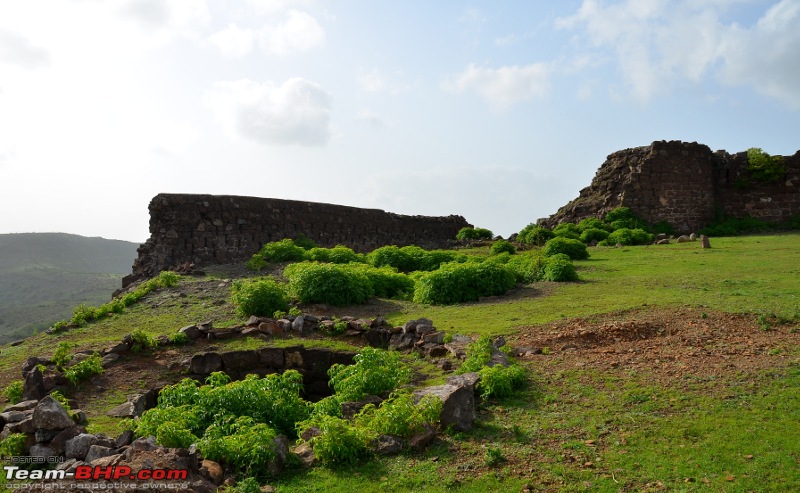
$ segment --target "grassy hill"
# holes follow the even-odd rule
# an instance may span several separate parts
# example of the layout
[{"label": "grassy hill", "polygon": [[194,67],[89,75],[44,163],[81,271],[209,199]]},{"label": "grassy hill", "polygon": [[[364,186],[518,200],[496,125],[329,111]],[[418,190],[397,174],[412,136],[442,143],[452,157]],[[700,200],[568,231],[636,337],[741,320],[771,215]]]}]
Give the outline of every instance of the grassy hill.
[{"label": "grassy hill", "polygon": [[[528,386],[510,398],[482,401],[475,429],[467,433],[444,430],[425,451],[365,459],[356,465],[337,468],[292,469],[269,483],[279,492],[340,492],[365,491],[475,492],[682,491],[769,492],[800,491],[800,290],[796,280],[800,270],[800,234],[712,239],[712,249],[701,250],[698,243],[616,248],[592,247],[590,260],[575,262],[582,281],[573,283],[533,283],[504,296],[444,307],[430,307],[407,301],[375,299],[364,305],[333,308],[321,305],[301,307],[315,314],[364,317],[382,315],[396,324],[425,315],[448,334],[503,334],[513,347],[531,349],[518,359],[528,374]],[[22,345],[0,348],[0,389],[19,376],[20,363],[28,356],[50,356],[58,342],[75,343],[75,351],[107,348],[137,329],[153,335],[171,335],[181,326],[211,319],[217,328],[244,324],[229,301],[230,273],[211,268],[205,277],[183,276],[177,286],[152,292],[126,310],[79,329],[29,338]],[[303,344],[347,347],[353,339],[343,336],[313,338],[204,340],[189,345],[124,356],[102,376],[71,391],[89,417],[89,432],[118,433],[118,420],[105,414],[132,394],[184,378],[183,361],[213,345],[217,351]],[[436,382],[431,362],[408,356],[405,360]]]},{"label": "grassy hill", "polygon": [[108,300],[111,292],[119,287],[121,277],[130,271],[139,244],[124,241],[85,237],[60,233],[0,234],[0,342],[6,342],[28,336],[57,320],[69,317],[72,308],[81,303],[98,304]]}]

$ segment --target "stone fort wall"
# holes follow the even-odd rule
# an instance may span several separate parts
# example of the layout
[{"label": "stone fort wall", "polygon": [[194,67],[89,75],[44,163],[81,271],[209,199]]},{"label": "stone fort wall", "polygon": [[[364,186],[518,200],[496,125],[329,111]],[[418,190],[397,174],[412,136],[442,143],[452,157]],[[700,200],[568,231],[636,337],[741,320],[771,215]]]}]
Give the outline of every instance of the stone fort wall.
[{"label": "stone fort wall", "polygon": [[159,272],[188,262],[203,265],[246,261],[266,243],[303,234],[322,246],[331,247],[341,243],[363,253],[387,244],[402,246],[413,244],[428,248],[446,247],[461,227],[472,226],[461,216],[432,217],[399,215],[376,209],[365,209],[338,205],[254,197],[170,194],[158,194],[149,204],[151,237],[138,249],[139,255],[133,266],[133,273],[122,282],[126,285],[136,279],[155,275]]},{"label": "stone fort wall", "polygon": [[749,216],[773,222],[783,221],[800,214],[800,150],[792,156],[783,156],[786,173],[776,181],[768,183],[759,182],[750,175],[746,152],[731,154],[724,151],[712,152],[707,145],[677,141],[656,141],[649,146],[627,149],[610,154],[599,169],[590,186],[580,191],[580,196],[548,218],[539,220],[539,224],[551,227],[563,222],[577,222],[588,217],[603,217],[608,211],[620,206],[630,207],[633,212],[652,224],[666,220],[680,233],[695,232],[707,226],[717,217],[723,215],[739,218]]}]

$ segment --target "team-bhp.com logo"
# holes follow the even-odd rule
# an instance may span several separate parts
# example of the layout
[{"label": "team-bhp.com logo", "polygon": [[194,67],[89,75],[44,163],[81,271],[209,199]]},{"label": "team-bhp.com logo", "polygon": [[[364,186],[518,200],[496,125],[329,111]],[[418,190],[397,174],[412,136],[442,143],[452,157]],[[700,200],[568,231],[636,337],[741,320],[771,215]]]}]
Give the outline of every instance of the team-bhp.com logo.
[{"label": "team-bhp.com logo", "polygon": [[74,472],[55,470],[26,470],[16,466],[4,466],[7,480],[34,480],[38,479],[51,480],[71,479],[80,480],[97,480],[101,479],[112,480],[128,479],[133,480],[187,480],[187,470],[175,469],[143,469],[134,472],[129,466],[77,466]]}]

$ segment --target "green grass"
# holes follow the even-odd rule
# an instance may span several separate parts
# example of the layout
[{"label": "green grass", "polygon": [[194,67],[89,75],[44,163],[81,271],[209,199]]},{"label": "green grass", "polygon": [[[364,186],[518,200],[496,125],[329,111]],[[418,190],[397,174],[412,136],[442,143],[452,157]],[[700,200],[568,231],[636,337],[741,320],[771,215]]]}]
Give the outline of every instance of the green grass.
[{"label": "green grass", "polygon": [[699,242],[666,245],[613,248],[590,248],[590,260],[574,262],[582,281],[577,283],[538,283],[524,288],[511,297],[489,302],[427,307],[411,303],[396,303],[397,310],[387,316],[392,323],[402,323],[411,318],[428,317],[441,329],[470,334],[512,334],[519,326],[538,325],[562,318],[583,317],[650,306],[698,306],[720,311],[738,313],[772,313],[790,318],[800,314],[800,253],[800,234],[781,235],[725,238],[712,238],[712,249],[702,251]]}]

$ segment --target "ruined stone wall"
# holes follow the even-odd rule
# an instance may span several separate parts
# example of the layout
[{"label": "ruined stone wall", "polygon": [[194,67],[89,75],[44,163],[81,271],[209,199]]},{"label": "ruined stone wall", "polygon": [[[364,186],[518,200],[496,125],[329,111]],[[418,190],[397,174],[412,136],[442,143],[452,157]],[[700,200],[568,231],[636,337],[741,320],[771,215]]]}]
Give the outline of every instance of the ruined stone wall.
[{"label": "ruined stone wall", "polygon": [[800,214],[800,151],[793,156],[782,158],[788,173],[777,182],[763,183],[750,177],[746,153],[729,154],[724,151],[713,152],[706,145],[676,141],[657,141],[648,146],[623,150],[611,154],[599,169],[590,186],[581,190],[579,197],[560,209],[557,213],[538,222],[551,228],[562,222],[578,222],[587,217],[602,217],[609,211],[620,206],[630,207],[633,212],[652,224],[666,220],[679,232],[693,232],[707,226],[721,213],[734,217],[752,216],[768,221],[781,221]]},{"label": "ruined stone wall", "polygon": [[337,205],[252,197],[172,194],[159,194],[149,203],[151,237],[139,248],[132,275],[123,282],[128,283],[137,278],[153,276],[162,270],[189,262],[200,266],[204,265],[244,261],[258,251],[263,244],[303,234],[320,245],[328,247],[342,244],[362,252],[386,245],[416,245],[432,248],[445,246],[462,227],[470,226],[462,216],[435,217],[398,215],[375,209],[364,209]]}]

